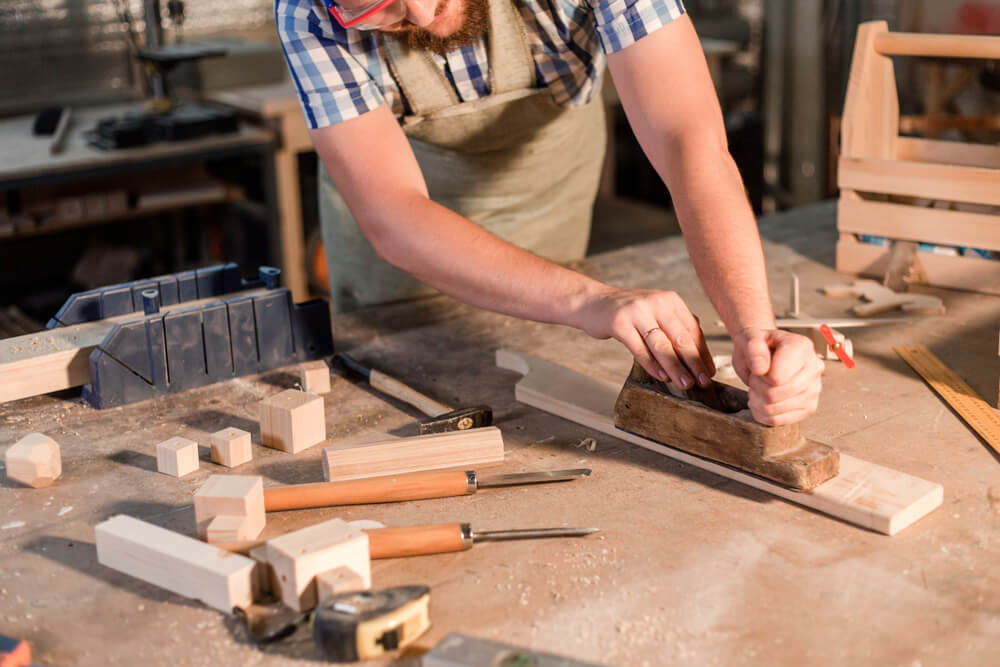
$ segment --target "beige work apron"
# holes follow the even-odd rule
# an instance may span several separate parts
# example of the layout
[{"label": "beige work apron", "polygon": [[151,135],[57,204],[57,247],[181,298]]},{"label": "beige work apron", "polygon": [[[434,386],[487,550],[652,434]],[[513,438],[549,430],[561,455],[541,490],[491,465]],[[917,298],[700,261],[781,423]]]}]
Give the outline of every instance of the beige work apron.
[{"label": "beige work apron", "polygon": [[[444,74],[425,51],[412,50],[392,38],[385,38],[389,67],[412,112],[401,121],[420,166],[432,200],[472,220],[503,239],[559,263],[583,258],[588,242],[593,205],[603,161],[606,130],[599,90],[584,107],[566,108],[554,103],[548,90],[535,88],[535,69],[523,23],[511,0],[490,0],[488,38],[491,96],[460,104]],[[320,162],[320,220],[329,271],[331,301],[335,312],[434,293],[431,288],[379,258],[360,230]]]}]

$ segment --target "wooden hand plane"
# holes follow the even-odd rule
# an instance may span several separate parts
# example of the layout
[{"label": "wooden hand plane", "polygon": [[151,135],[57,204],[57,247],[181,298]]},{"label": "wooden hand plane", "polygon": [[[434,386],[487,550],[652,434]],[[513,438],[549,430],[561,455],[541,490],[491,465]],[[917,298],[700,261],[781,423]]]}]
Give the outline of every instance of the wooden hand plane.
[{"label": "wooden hand plane", "polygon": [[807,491],[838,474],[840,453],[832,447],[803,438],[798,424],[771,427],[755,422],[748,407],[747,391],[715,382],[707,389],[696,388],[687,392],[676,390],[681,396],[674,395],[669,385],[655,379],[635,362],[632,370],[619,395],[615,407],[615,425],[619,428],[696,455],[719,462],[799,490]]}]

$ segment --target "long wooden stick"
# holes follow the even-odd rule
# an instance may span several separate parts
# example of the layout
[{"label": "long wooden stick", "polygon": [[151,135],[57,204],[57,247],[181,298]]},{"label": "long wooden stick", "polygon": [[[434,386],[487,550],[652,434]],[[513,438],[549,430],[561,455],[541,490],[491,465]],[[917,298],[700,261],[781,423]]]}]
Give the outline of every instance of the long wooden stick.
[{"label": "long wooden stick", "polygon": [[521,402],[659,453],[865,528],[890,535],[894,535],[940,506],[944,497],[941,485],[842,454],[840,458],[840,470],[837,476],[813,489],[811,493],[796,492],[762,479],[618,429],[614,425],[613,410],[620,387],[611,382],[585,375],[539,358],[507,349],[499,349],[496,354],[497,366],[518,372],[524,376],[515,386],[515,397]]},{"label": "long wooden stick", "polygon": [[[142,318],[142,311],[106,319],[37,332],[0,340],[0,403],[84,385],[89,382],[89,356],[116,324]],[[161,312],[190,308],[225,299],[262,293],[267,290],[255,289],[161,307]]]}]

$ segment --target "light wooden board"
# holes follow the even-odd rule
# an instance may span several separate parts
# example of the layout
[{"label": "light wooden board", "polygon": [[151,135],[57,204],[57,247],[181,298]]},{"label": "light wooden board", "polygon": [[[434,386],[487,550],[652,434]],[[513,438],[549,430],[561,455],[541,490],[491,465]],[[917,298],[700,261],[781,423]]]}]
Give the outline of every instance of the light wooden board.
[{"label": "light wooden board", "polygon": [[192,538],[125,515],[117,515],[95,526],[98,561],[104,565],[183,596],[200,600],[205,604],[230,614],[234,607],[245,608],[252,603],[254,561],[241,555],[222,550]]},{"label": "light wooden board", "polygon": [[931,243],[1000,251],[1000,216],[985,214],[841,197],[838,203],[838,231]]},{"label": "light wooden board", "polygon": [[996,169],[916,162],[908,162],[886,159],[841,157],[838,164],[838,187],[862,191],[959,202],[994,205],[1000,205],[1000,169]]},{"label": "light wooden board", "polygon": [[[51,329],[0,340],[0,403],[84,385],[89,382],[89,356],[116,324],[143,318],[144,314],[140,311],[107,319]],[[249,296],[265,292],[262,288],[238,292],[160,307],[162,312],[198,307],[205,304],[235,297]]]},{"label": "light wooden board", "polygon": [[504,447],[500,430],[494,426],[468,430],[426,435],[407,438],[394,438],[363,442],[351,441],[339,443],[323,449],[324,477],[329,481],[341,481],[422,471],[461,467],[472,468],[476,466],[502,462],[504,458]]},{"label": "light wooden board", "polygon": [[1000,146],[965,142],[938,140],[901,136],[896,139],[896,159],[903,160],[986,168],[1000,168]]},{"label": "light wooden board", "polygon": [[507,349],[499,349],[496,354],[497,366],[518,372],[524,376],[515,386],[515,397],[521,402],[626,441],[856,525],[892,536],[939,507],[944,497],[941,485],[858,459],[841,453],[839,475],[819,486],[810,493],[800,493],[621,430],[614,426],[613,412],[620,385],[585,375],[539,358]]}]

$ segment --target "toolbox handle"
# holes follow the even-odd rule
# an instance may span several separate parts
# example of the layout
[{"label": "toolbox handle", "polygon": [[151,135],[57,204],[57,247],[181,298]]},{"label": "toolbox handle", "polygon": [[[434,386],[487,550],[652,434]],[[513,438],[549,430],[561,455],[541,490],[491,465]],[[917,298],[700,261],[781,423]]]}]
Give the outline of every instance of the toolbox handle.
[{"label": "toolbox handle", "polygon": [[885,55],[957,58],[971,58],[1000,59],[1000,37],[981,35],[932,34],[897,32],[887,32],[876,35],[874,42],[875,52]]}]

